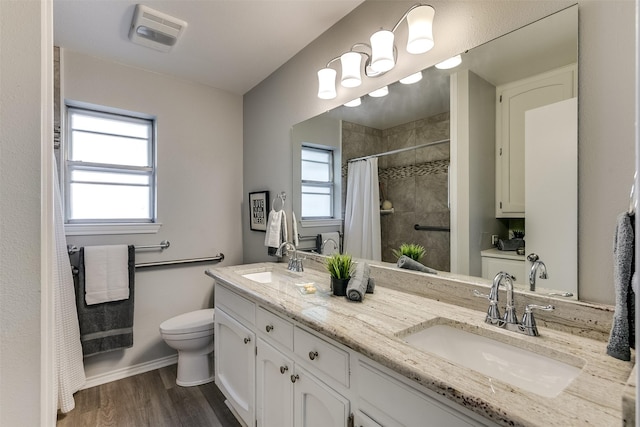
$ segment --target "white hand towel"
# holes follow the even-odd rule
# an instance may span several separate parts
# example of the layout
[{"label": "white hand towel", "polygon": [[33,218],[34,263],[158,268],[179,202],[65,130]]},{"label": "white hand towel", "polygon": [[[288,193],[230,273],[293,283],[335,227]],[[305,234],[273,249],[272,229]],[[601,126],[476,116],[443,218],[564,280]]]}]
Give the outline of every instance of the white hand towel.
[{"label": "white hand towel", "polygon": [[296,247],[296,249],[299,245],[299,237],[297,225],[297,221],[296,216],[294,211],[292,211],[292,224],[293,242]]},{"label": "white hand towel", "polygon": [[283,211],[276,211],[272,209],[269,214],[266,233],[265,238],[264,245],[268,247],[278,248],[281,242],[281,237],[282,217]]},{"label": "white hand towel", "polygon": [[128,245],[110,245],[108,246],[89,246],[84,248],[85,275],[85,300],[88,305],[97,304],[112,301],[125,300],[129,298]]}]

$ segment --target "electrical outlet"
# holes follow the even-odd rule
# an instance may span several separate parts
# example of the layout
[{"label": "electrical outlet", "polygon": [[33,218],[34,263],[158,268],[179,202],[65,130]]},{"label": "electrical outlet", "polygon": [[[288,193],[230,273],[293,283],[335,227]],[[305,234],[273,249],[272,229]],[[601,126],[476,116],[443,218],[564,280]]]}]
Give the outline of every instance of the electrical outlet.
[{"label": "electrical outlet", "polygon": [[491,242],[493,246],[497,246],[499,237],[498,235],[491,235]]}]

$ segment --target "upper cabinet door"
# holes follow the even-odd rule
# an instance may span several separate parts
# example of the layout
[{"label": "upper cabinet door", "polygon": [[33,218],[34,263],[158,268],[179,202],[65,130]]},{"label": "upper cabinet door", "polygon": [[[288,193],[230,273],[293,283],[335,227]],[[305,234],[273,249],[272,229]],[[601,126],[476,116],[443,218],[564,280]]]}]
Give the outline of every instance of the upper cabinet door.
[{"label": "upper cabinet door", "polygon": [[[577,97],[530,111],[526,113],[526,201],[527,211],[525,216],[526,226],[526,254],[534,253],[546,264],[547,279],[541,279],[537,273],[535,284],[537,290],[550,289],[557,291],[574,293],[577,288],[577,191],[578,187],[577,160],[577,126],[578,116]],[[528,282],[532,264],[527,259],[525,263]]]},{"label": "upper cabinet door", "polygon": [[525,113],[529,110],[551,104],[574,97],[576,77],[576,69],[575,64],[536,76],[497,87],[496,152],[496,217],[514,218],[523,218],[525,211]]}]

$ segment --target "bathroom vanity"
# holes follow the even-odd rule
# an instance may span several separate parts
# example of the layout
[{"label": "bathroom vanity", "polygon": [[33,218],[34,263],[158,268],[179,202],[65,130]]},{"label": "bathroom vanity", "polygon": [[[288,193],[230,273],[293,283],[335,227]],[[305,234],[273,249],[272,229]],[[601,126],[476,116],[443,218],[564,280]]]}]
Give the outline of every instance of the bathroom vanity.
[{"label": "bathroom vanity", "polygon": [[[288,271],[283,263],[263,263],[215,268],[205,273],[215,279],[215,360],[216,382],[239,420],[248,426],[365,426],[420,425],[475,426],[515,425],[529,426],[620,425],[634,404],[635,384],[628,383],[634,363],[620,361],[605,355],[606,337],[613,313],[610,307],[558,300],[556,313],[538,315],[539,337],[531,337],[500,329],[484,323],[486,299],[473,297],[473,288],[487,294],[490,282],[479,278],[470,283],[454,277],[441,277],[377,266],[370,268],[376,284],[375,292],[359,303],[331,295],[328,274],[321,270],[321,260],[308,260],[303,273]],[[519,307],[546,297],[519,291],[516,296]],[[484,357],[474,357],[473,351],[482,351],[486,359],[495,359],[499,363],[489,368],[473,364]]]}]

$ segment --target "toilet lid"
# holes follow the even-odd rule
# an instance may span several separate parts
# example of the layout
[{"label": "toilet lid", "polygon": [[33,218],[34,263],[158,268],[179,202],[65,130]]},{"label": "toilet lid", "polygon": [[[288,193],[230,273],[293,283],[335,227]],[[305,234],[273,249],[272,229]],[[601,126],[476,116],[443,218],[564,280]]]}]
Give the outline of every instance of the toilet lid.
[{"label": "toilet lid", "polygon": [[160,327],[161,333],[174,334],[178,334],[213,330],[214,316],[214,309],[203,309],[179,315],[165,321],[161,323]]}]

